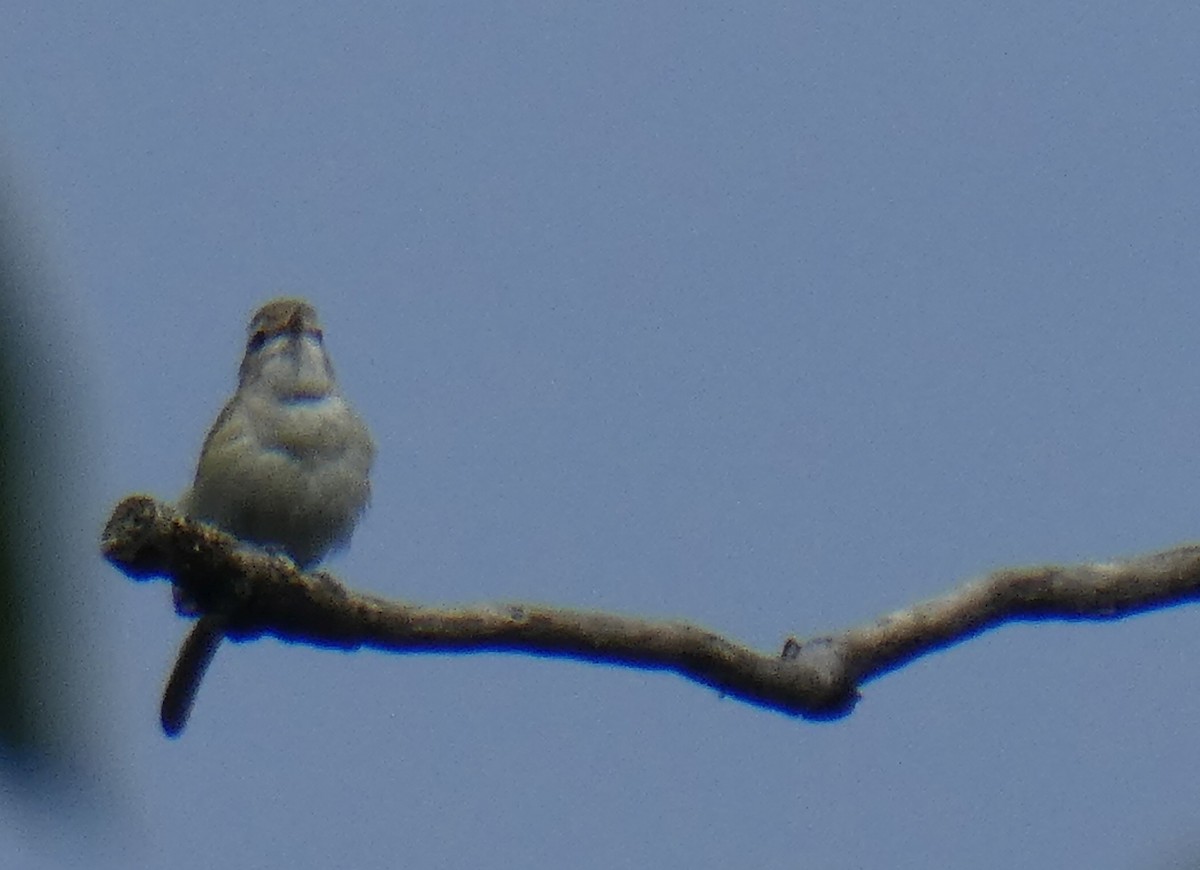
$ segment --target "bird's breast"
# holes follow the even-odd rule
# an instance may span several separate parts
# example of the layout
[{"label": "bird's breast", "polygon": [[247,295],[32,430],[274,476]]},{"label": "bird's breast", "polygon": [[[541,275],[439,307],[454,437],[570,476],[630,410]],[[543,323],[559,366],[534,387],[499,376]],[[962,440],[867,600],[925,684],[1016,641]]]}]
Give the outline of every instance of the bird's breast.
[{"label": "bird's breast", "polygon": [[274,398],[254,417],[258,422],[256,434],[258,442],[265,448],[285,452],[301,460],[335,459],[348,451],[360,450],[369,440],[363,423],[339,395],[333,394],[318,398],[305,397],[282,401]]}]

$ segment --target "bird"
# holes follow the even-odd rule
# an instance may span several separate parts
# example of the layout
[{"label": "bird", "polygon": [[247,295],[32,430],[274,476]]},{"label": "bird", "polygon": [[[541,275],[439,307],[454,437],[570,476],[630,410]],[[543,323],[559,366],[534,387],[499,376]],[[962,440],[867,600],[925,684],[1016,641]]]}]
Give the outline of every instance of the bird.
[{"label": "bird", "polygon": [[248,543],[289,557],[304,570],[347,544],[371,497],[370,474],[376,447],[367,425],[343,395],[336,380],[315,308],[303,298],[279,297],[264,303],[251,317],[236,390],[224,406],[205,438],[192,484],[177,504],[185,516],[215,525]]}]

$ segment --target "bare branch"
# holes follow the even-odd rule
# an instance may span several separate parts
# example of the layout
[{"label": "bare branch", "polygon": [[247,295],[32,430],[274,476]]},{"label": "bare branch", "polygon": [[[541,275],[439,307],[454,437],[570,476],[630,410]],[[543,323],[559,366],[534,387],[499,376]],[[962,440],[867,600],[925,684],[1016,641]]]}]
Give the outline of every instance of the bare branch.
[{"label": "bare branch", "polygon": [[302,574],[288,559],[248,548],[216,529],[189,520],[150,497],[135,494],[116,507],[100,540],[104,556],[133,579],[167,577],[174,585],[181,615],[204,617],[182,649],[162,706],[164,728],[172,735],[182,728],[200,679],[222,636],[240,642],[268,634],[287,641],[345,649],[362,647],[397,652],[517,652],[673,672],[750,703],[810,719],[837,719],[853,710],[861,684],[919,657],[1013,620],[1110,620],[1200,597],[1200,546],[1187,546],[1119,562],[1000,570],[936,599],[888,615],[873,624],[806,641],[789,638],[780,653],[762,654],[692,624],[522,604],[437,609],[352,592],[323,572]]}]

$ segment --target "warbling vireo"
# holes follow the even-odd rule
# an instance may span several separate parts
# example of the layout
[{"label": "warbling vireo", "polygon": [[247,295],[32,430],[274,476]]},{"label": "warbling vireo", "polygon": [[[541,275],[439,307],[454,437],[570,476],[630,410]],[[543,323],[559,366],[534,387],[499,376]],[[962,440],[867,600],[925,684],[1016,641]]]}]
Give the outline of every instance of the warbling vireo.
[{"label": "warbling vireo", "polygon": [[251,319],[236,392],[223,408],[204,441],[192,488],[181,498],[180,511],[193,518],[211,522],[247,542],[286,552],[302,569],[316,563],[332,550],[346,545],[370,497],[369,474],[375,447],[366,425],[340,393],[314,307],[301,298],[277,298],[263,305]]}]

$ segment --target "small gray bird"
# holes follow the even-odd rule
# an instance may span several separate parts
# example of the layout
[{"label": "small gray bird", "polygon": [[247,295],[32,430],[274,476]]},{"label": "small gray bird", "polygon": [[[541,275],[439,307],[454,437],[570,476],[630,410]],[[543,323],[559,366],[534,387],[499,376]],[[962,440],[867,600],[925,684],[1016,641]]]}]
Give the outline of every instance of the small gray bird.
[{"label": "small gray bird", "polygon": [[263,305],[252,317],[236,392],[223,408],[204,441],[192,488],[181,498],[180,511],[193,518],[211,522],[243,540],[286,553],[302,568],[315,564],[332,550],[345,546],[370,498],[369,473],[376,448],[365,424],[340,393],[323,340],[315,309],[302,298],[277,298]]}]

